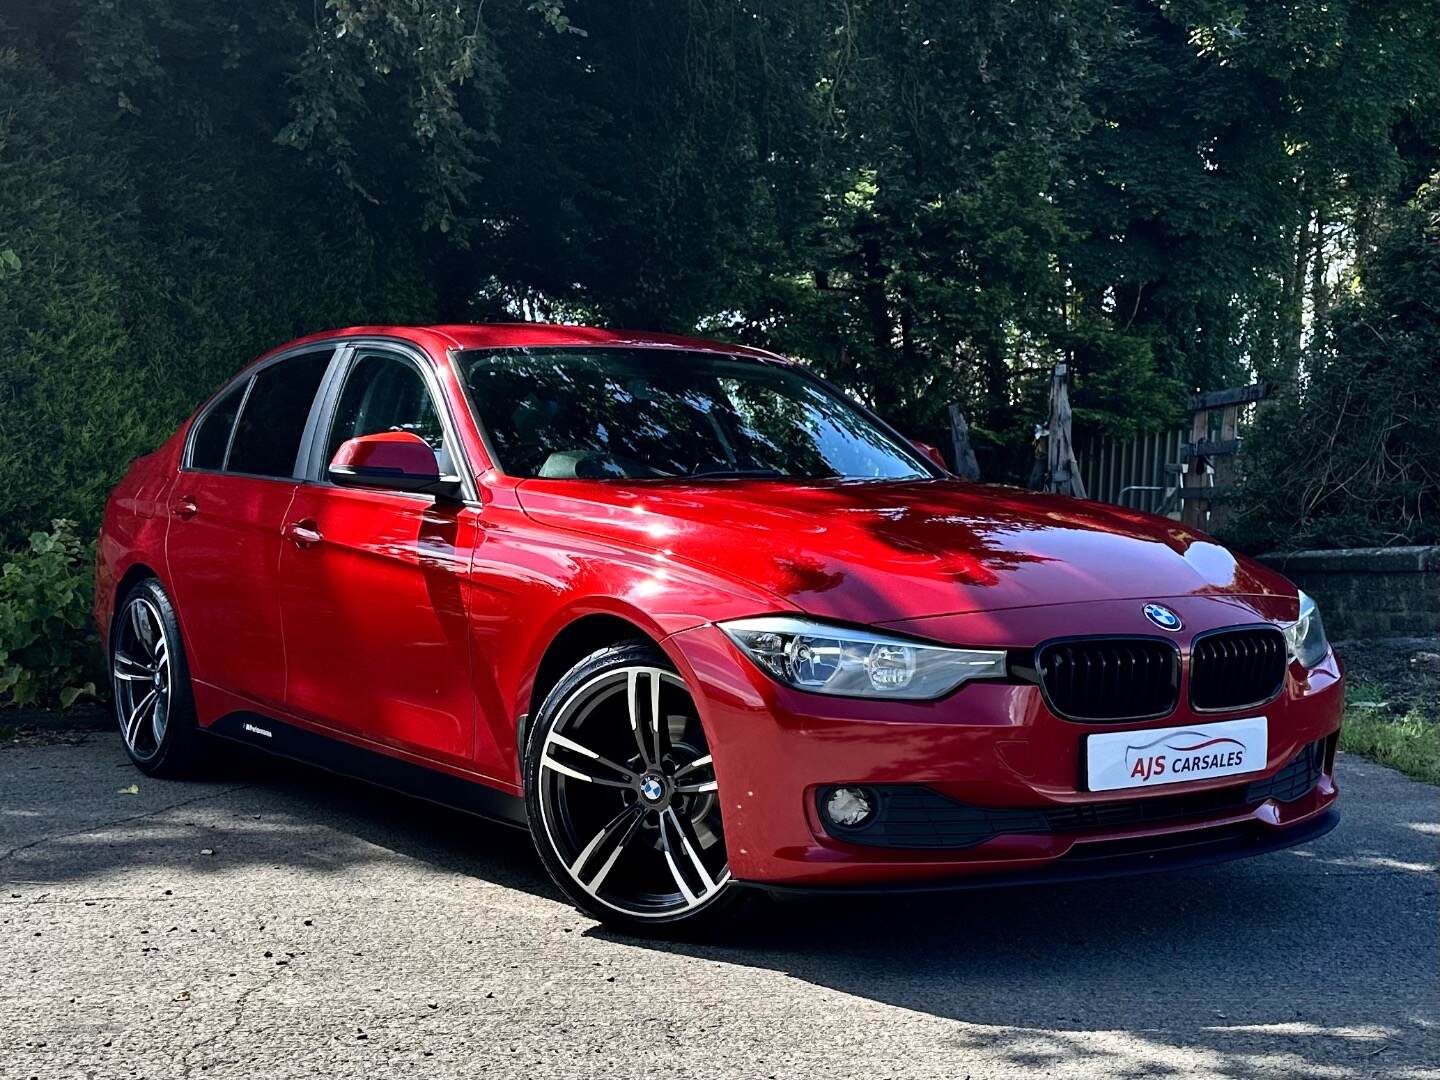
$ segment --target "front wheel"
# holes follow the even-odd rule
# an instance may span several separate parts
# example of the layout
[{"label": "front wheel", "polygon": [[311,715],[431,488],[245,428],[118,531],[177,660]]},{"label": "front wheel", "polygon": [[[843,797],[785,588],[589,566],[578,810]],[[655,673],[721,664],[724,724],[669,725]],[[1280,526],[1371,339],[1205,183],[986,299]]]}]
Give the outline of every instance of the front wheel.
[{"label": "front wheel", "polygon": [[531,834],[546,869],[578,908],[608,924],[639,933],[692,932],[729,916],[738,897],[728,869],[717,781],[709,748],[692,695],[661,651],[648,642],[634,641],[604,649],[579,662],[548,695],[530,732],[526,756],[526,800]]}]

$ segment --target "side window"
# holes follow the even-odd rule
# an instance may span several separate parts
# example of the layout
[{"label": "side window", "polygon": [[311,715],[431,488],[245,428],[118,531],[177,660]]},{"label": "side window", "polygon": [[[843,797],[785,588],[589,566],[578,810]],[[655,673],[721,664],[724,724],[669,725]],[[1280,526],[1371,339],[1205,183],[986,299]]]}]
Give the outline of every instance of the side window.
[{"label": "side window", "polygon": [[222,468],[232,429],[249,380],[244,380],[238,384],[213,406],[201,422],[192,443],[190,466],[197,469],[218,470]]},{"label": "side window", "polygon": [[440,473],[445,476],[454,472],[441,421],[422,373],[412,362],[391,354],[374,353],[358,357],[347,376],[332,422],[326,456],[327,463],[344,441],[359,436],[391,431],[408,431],[424,439],[436,453]]},{"label": "side window", "polygon": [[294,476],[297,455],[307,417],[333,351],[328,349],[307,353],[282,360],[262,370],[255,376],[251,392],[239,417],[226,466],[227,471],[274,477]]}]

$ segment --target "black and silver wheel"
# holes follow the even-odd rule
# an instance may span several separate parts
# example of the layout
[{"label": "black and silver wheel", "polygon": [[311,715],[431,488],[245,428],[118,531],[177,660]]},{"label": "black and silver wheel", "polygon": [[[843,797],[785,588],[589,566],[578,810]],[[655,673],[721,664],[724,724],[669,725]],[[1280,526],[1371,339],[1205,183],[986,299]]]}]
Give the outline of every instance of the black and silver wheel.
[{"label": "black and silver wheel", "polygon": [[160,582],[150,578],[136,584],[120,601],[110,635],[110,667],[113,698],[117,720],[127,753],[138,768],[150,775],[178,777],[187,772],[195,760],[197,737],[188,673],[173,607]]},{"label": "black and silver wheel", "polygon": [[734,894],[727,862],[717,782],[708,743],[690,692],[660,651],[648,642],[633,642],[603,650],[583,660],[557,684],[540,709],[528,742],[526,769],[527,807],[535,844],[550,874],[578,907],[605,922],[633,930],[692,927],[728,908]]}]

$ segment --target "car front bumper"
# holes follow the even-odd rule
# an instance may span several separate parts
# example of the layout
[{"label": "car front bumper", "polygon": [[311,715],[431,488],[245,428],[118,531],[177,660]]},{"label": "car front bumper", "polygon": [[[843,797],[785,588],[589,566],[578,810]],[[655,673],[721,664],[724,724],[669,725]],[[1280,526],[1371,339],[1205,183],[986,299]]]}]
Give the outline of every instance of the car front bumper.
[{"label": "car front bumper", "polygon": [[[1210,862],[1284,848],[1325,833],[1338,819],[1332,760],[1343,707],[1343,676],[1334,656],[1307,672],[1293,666],[1280,697],[1259,708],[1224,714],[1193,713],[1183,701],[1171,715],[1141,724],[1083,724],[1061,719],[1048,710],[1037,685],[974,681],[939,702],[902,702],[828,697],[785,688],[761,673],[714,625],[687,630],[668,639],[669,650],[693,690],[714,753],[731,872],[738,881],[780,889],[890,890],[1074,879]],[[1268,717],[1267,766],[1257,773],[1148,788],[1091,793],[1080,783],[1084,736],[1104,732],[1207,723],[1255,714]],[[920,788],[958,805],[997,811],[997,820],[1014,820],[1013,811],[1040,811],[1051,827],[995,834],[955,848],[890,847],[844,840],[822,822],[816,798],[825,787],[840,784]],[[1321,758],[1307,789],[1278,798],[1246,799],[1249,787],[1277,777],[1312,748]]]}]

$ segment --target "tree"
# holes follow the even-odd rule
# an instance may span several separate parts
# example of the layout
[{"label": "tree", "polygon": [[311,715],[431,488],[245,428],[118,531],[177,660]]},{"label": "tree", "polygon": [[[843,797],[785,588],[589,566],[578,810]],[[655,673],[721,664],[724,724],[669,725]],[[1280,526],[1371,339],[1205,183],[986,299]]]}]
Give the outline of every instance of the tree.
[{"label": "tree", "polygon": [[646,0],[594,9],[548,0],[351,0],[259,5],[172,0],[0,2],[0,377],[0,464],[15,480],[0,489],[0,542],[64,513],[93,528],[103,495],[131,457],[155,444],[223,377],[261,350],[302,332],[357,322],[549,317],[697,332],[773,347],[810,363],[923,439],[943,443],[948,404],[963,406],[989,477],[1023,477],[1053,363],[1070,363],[1077,429],[1121,433],[1167,424],[1189,390],[1263,376],[1291,386],[1296,400],[1325,374],[1376,245],[1440,159],[1440,10],[1429,0],[973,0],[732,0],[698,5]]},{"label": "tree", "polygon": [[1233,533],[1237,541],[1255,547],[1353,546],[1440,542],[1440,351],[1440,176],[1438,172],[1409,205],[1386,214],[1376,226],[1376,246],[1360,263],[1361,292],[1341,302],[1328,317],[1305,384],[1290,386],[1280,401],[1263,412],[1241,459],[1246,482]]}]

